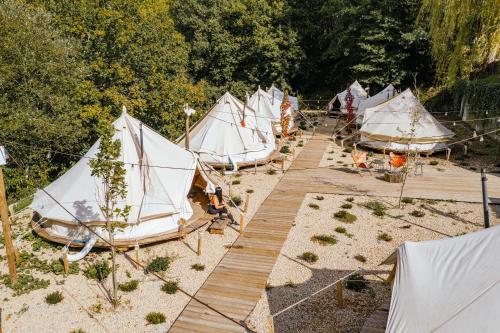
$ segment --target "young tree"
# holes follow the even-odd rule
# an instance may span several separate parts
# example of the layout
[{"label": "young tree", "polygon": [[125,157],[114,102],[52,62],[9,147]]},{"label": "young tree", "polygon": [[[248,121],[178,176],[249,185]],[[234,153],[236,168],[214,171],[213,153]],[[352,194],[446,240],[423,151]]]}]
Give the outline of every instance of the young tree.
[{"label": "young tree", "polygon": [[92,176],[97,177],[102,181],[100,204],[101,211],[106,220],[106,227],[111,245],[112,267],[112,284],[113,290],[112,303],[116,307],[118,303],[117,292],[116,269],[116,263],[115,258],[116,252],[114,244],[114,232],[119,229],[124,227],[127,222],[130,206],[121,204],[126,198],[127,194],[127,188],[125,179],[126,173],[123,162],[119,161],[121,153],[121,141],[113,139],[114,132],[114,128],[108,121],[101,121],[98,128],[98,133],[100,137],[99,151],[96,155],[96,158],[89,161]]}]

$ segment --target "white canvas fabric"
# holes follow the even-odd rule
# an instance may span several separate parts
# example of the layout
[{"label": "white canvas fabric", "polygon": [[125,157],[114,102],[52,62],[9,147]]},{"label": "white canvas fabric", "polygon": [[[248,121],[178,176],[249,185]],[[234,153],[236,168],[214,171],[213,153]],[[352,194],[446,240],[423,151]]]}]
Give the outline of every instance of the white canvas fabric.
[{"label": "white canvas fabric", "polygon": [[[237,99],[228,92],[222,96],[204,118],[196,124],[190,133],[190,150],[199,154],[201,160],[210,164],[231,164],[248,163],[265,159],[269,157],[276,148],[272,130],[259,128],[259,121],[254,110]],[[242,126],[243,115],[245,115],[245,126]],[[179,144],[184,146],[184,139]],[[271,124],[261,125],[268,127]]]},{"label": "white canvas fabric", "polygon": [[[353,98],[353,109],[357,109],[361,101],[362,101],[368,98],[367,93],[358,81],[356,80],[350,87]],[[343,113],[347,113],[346,107],[346,103],[345,98],[347,94],[347,89],[340,93],[335,96],[328,104],[328,110],[332,110],[336,101],[340,102],[340,111]]]},{"label": "white canvas fabric", "polygon": [[8,159],[7,153],[4,147],[5,146],[0,146],[0,166],[7,164],[7,157]]},{"label": "white canvas fabric", "polygon": [[500,248],[500,225],[468,234],[463,236],[424,242],[406,242],[397,249],[397,266],[386,332],[391,333],[403,332],[408,333],[437,332],[441,333],[472,332],[498,332],[500,325],[498,310],[500,306],[500,262],[498,255]]},{"label": "white canvas fabric", "polygon": [[[389,150],[398,151],[406,151],[410,142],[409,150],[423,152],[427,153],[444,149],[447,147],[446,143],[455,134],[440,123],[423,107],[409,89],[386,102],[374,107],[366,109],[362,125],[360,130],[361,136],[360,144],[371,147],[381,149],[385,148]],[[412,133],[412,122],[414,122],[414,133]]]},{"label": "white canvas fabric", "polygon": [[360,101],[358,108],[356,112],[356,124],[362,124],[364,115],[364,111],[368,108],[374,107],[380,104],[385,102],[390,99],[396,95],[396,91],[392,84],[390,84],[381,91],[375,95],[368,98]]},{"label": "white canvas fabric", "polygon": [[[274,127],[277,134],[281,134],[281,118],[280,107],[281,101],[275,100],[275,105],[271,103],[272,97],[266,92],[259,87],[257,91],[252,95],[247,104],[256,112],[257,119],[262,121],[264,119],[270,121],[271,123],[270,125]],[[294,126],[293,118],[289,123],[289,130]],[[263,123],[265,124],[259,125],[260,128],[267,128],[268,124]]]},{"label": "white canvas fabric", "polygon": [[[275,101],[273,100],[278,100],[278,104],[281,105],[281,103],[284,98],[284,92],[272,85],[268,90],[267,93],[271,96],[271,100],[274,105]],[[291,95],[288,95],[290,103],[291,103],[293,112],[294,111],[298,111],[299,107],[298,98]]]},{"label": "white canvas fabric", "polygon": [[[144,155],[141,163],[140,132],[140,122],[124,112],[113,124],[115,128],[114,140],[120,140],[121,146],[120,160],[125,162],[127,191],[126,199],[118,203],[117,207],[131,206],[127,227],[115,233],[115,240],[132,240],[177,230],[179,218],[189,219],[194,214],[187,198],[197,166],[197,158],[194,154],[175,145],[147,126],[142,125]],[[103,188],[101,180],[92,176],[89,161],[98,154],[100,141],[97,141],[79,162],[58,179],[44,189],[65,207],[61,207],[42,191],[38,190],[30,207],[48,221],[49,232],[55,235],[83,240],[90,236],[88,231],[78,226],[76,221],[71,214],[77,217],[80,221],[94,225],[104,225],[105,219],[100,209],[103,204]],[[104,237],[107,237],[107,231],[97,226],[96,231]],[[160,166],[167,166],[170,168],[148,167],[143,165]]]}]

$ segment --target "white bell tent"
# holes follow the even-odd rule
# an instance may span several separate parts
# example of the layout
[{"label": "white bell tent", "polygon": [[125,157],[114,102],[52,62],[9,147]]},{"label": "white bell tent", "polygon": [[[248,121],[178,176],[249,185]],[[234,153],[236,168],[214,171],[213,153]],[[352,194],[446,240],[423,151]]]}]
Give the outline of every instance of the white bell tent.
[{"label": "white bell tent", "polygon": [[380,104],[385,102],[390,99],[396,95],[396,91],[392,84],[390,84],[381,91],[375,95],[368,98],[360,101],[356,114],[356,124],[362,124],[364,115],[364,111],[369,108],[374,107]]},{"label": "white bell tent", "polygon": [[[201,160],[215,167],[228,166],[234,170],[241,166],[251,165],[268,161],[273,155],[276,149],[275,142],[270,124],[265,117],[267,124],[265,129],[261,129],[254,110],[237,99],[227,91],[216,103],[213,107],[190,131],[190,149],[198,154]],[[184,139],[178,145],[184,145]]]},{"label": "white bell tent", "polygon": [[[274,105],[271,104],[272,97],[266,92],[259,87],[257,91],[252,95],[247,104],[256,112],[257,119],[261,121],[266,120],[271,122],[271,126],[275,128],[276,134],[281,134],[281,117],[280,106],[281,102]],[[293,128],[294,124],[292,119],[289,124],[289,129]],[[266,123],[262,127],[259,125],[260,128],[265,128]]]},{"label": "white bell tent", "polygon": [[[350,85],[351,93],[353,97],[353,101],[352,105],[354,110],[357,109],[361,101],[367,99],[368,95],[364,88],[360,85],[357,80],[352,84]],[[343,113],[347,113],[346,107],[346,103],[345,99],[347,95],[348,90],[347,89],[337,94],[328,104],[328,110],[332,111],[337,110]]]},{"label": "white bell tent", "polygon": [[[119,160],[124,163],[127,192],[126,197],[115,205],[120,208],[130,205],[130,212],[127,221],[119,217],[118,222],[126,222],[126,226],[114,232],[115,245],[124,246],[133,246],[137,243],[141,244],[159,240],[178,231],[180,218],[188,220],[193,216],[193,210],[187,197],[194,182],[197,182],[200,175],[196,155],[179,147],[126,113],[125,107],[122,115],[113,123],[115,130],[113,140],[119,140],[121,145],[121,154]],[[104,205],[104,190],[102,180],[91,175],[90,160],[96,157],[101,141],[97,141],[84,156],[67,172],[44,189],[48,194],[41,190],[36,192],[31,207],[41,218],[41,227],[35,229],[40,235],[57,242],[79,244],[90,243],[90,249],[97,240],[98,247],[107,245],[85,228],[78,224],[77,219],[93,229],[101,236],[108,240],[108,234],[105,228],[106,219],[100,208]],[[209,182],[205,175],[201,172],[202,177]]]},{"label": "white bell tent", "polygon": [[447,143],[455,134],[439,122],[424,108],[413,94],[409,88],[407,90],[393,98],[379,105],[365,110],[363,122],[360,131],[361,135],[360,144],[366,146],[377,149],[385,149],[391,151],[416,151],[424,153],[431,153],[437,151],[447,149]]},{"label": "white bell tent", "polygon": [[[266,92],[270,95],[272,104],[275,105],[276,103],[280,106],[284,98],[284,92],[277,88],[273,85]],[[298,98],[293,96],[289,94],[288,97],[290,102],[292,106],[292,111],[298,111],[299,107]]]},{"label": "white bell tent", "polygon": [[500,251],[500,225],[468,234],[463,236],[423,242],[406,242],[396,250],[397,265],[386,332],[390,333],[403,332],[498,332],[499,328],[498,310],[500,306],[500,261],[497,256]]}]

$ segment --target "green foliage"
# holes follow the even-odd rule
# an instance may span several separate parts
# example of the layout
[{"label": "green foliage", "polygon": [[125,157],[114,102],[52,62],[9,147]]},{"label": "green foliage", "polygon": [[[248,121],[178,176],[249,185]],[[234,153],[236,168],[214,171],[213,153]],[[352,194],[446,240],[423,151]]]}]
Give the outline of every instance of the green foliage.
[{"label": "green foliage", "polygon": [[323,234],[319,235],[315,235],[311,237],[311,241],[319,243],[321,245],[335,245],[338,241],[334,235],[330,235]]},{"label": "green foliage", "polygon": [[354,200],[354,198],[353,197],[350,197],[346,198],[346,201],[351,202],[355,201]]},{"label": "green foliage", "polygon": [[282,146],[280,150],[280,153],[284,154],[288,154],[292,151],[290,151],[290,147],[287,145],[283,146]]},{"label": "green foliage", "polygon": [[163,272],[168,270],[173,260],[171,257],[167,256],[156,256],[156,257],[149,261],[146,270],[149,272]]},{"label": "green foliage", "polygon": [[414,204],[414,199],[410,197],[403,197],[401,201],[406,204]]},{"label": "green foliage", "polygon": [[47,304],[54,305],[60,303],[64,298],[62,292],[58,291],[56,291],[49,294],[45,297],[45,301]]},{"label": "green foliage", "polygon": [[149,324],[157,325],[158,324],[164,323],[166,320],[165,315],[159,312],[151,312],[146,315],[146,319]]},{"label": "green foliage", "polygon": [[275,169],[271,169],[271,168],[267,170],[266,173],[266,174],[270,175],[274,175],[276,174],[276,170]]},{"label": "green foliage", "polygon": [[[51,264],[50,265],[51,272],[57,275],[60,275],[64,273],[64,266],[61,260],[53,260]],[[78,262],[73,262],[69,263],[69,269],[68,273],[76,275],[80,273],[80,268]]]},{"label": "green foliage", "polygon": [[345,234],[346,232],[346,228],[342,227],[336,227],[335,230],[337,233]]},{"label": "green foliage", "polygon": [[250,193],[254,193],[254,190],[252,189],[247,189],[246,192],[247,193],[252,194]]},{"label": "green foliage", "polygon": [[10,278],[7,274],[0,276],[0,282],[14,291],[14,296],[16,296],[28,293],[34,290],[40,289],[44,289],[48,287],[51,281],[33,277],[30,273],[18,272],[17,279],[16,283],[12,284]]},{"label": "green foliage", "polygon": [[134,279],[127,282],[118,284],[118,288],[122,291],[126,292],[130,292],[136,290],[139,284],[139,281]]},{"label": "green foliage", "polygon": [[161,288],[162,291],[168,294],[175,294],[178,290],[179,288],[178,283],[179,285],[178,281],[168,281],[164,283]]},{"label": "green foliage", "polygon": [[346,209],[350,209],[354,206],[353,205],[349,203],[344,203],[346,204],[342,204],[341,207],[341,208]]},{"label": "green foliage", "polygon": [[98,281],[102,281],[106,279],[111,272],[111,268],[108,261],[103,259],[103,260],[98,261],[88,266],[88,268],[84,270],[84,276],[89,279],[93,279]]},{"label": "green foliage", "polygon": [[354,291],[359,292],[367,288],[368,287],[368,283],[364,277],[364,276],[358,273],[355,273],[351,275],[346,279],[346,288]]},{"label": "green foliage", "polygon": [[356,221],[357,219],[357,217],[349,212],[344,210],[341,210],[335,213],[334,213],[333,217],[339,221],[346,223],[352,223]]},{"label": "green foliage", "polygon": [[231,184],[233,185],[237,185],[241,184],[241,181],[237,179],[235,180],[233,180]]},{"label": "green foliage", "polygon": [[308,206],[313,209],[315,210],[319,210],[320,208],[320,206],[314,203],[309,203]]},{"label": "green foliage", "polygon": [[314,198],[319,201],[320,201],[324,200],[324,196],[318,195]]},{"label": "green foliage", "polygon": [[421,217],[425,216],[425,213],[422,211],[417,210],[413,210],[413,211],[409,213],[412,216],[417,217]]},{"label": "green foliage", "polygon": [[378,201],[370,201],[366,203],[363,206],[373,211],[372,214],[379,217],[383,217],[387,208],[384,204]]},{"label": "green foliage", "polygon": [[303,253],[299,257],[299,258],[309,263],[315,263],[319,259],[318,255],[312,252],[308,251],[307,251]]},{"label": "green foliage", "polygon": [[365,263],[367,261],[366,257],[360,254],[358,254],[354,256],[354,260],[355,259],[360,262],[363,263]]},{"label": "green foliage", "polygon": [[195,270],[196,271],[203,271],[205,269],[205,265],[197,263],[196,263],[192,265],[191,264],[191,269]]},{"label": "green foliage", "polygon": [[429,165],[435,166],[439,164],[439,161],[435,160],[433,160],[429,162]]},{"label": "green foliage", "polygon": [[71,331],[69,332],[71,333],[87,333],[82,329],[76,329]]},{"label": "green foliage", "polygon": [[241,197],[237,195],[231,197],[231,201],[229,202],[230,206],[234,207],[239,206],[241,205],[242,201]]},{"label": "green foliage", "polygon": [[384,233],[380,233],[377,237],[378,240],[380,240],[384,241],[389,242],[393,239],[392,236],[387,233],[383,232]]}]

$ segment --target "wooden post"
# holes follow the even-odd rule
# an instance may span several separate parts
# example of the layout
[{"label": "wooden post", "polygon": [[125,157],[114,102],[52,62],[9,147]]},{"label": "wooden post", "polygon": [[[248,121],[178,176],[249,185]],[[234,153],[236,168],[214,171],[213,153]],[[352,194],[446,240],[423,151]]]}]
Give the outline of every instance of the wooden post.
[{"label": "wooden post", "polygon": [[246,202],[245,200],[243,211],[246,213],[248,209],[250,197],[250,196],[249,192],[246,197]]},{"label": "wooden post", "polygon": [[19,264],[20,262],[20,252],[18,247],[16,246],[14,246],[14,251],[16,263]]},{"label": "wooden post", "polygon": [[451,148],[447,148],[447,161],[449,161],[451,156],[451,153],[452,149]]},{"label": "wooden post", "polygon": [[292,160],[296,159],[295,158],[295,147],[292,147]]},{"label": "wooden post", "polygon": [[267,320],[268,332],[271,333],[275,333],[274,326],[274,321],[273,316],[270,315]]},{"label": "wooden post", "polygon": [[189,118],[190,118],[186,113],[185,122],[185,147],[188,151],[190,147],[189,132]]},{"label": "wooden post", "polygon": [[2,221],[3,232],[6,250],[9,272],[11,283],[14,284],[17,280],[17,273],[15,259],[14,249],[11,235],[10,222],[4,185],[3,168],[4,167],[0,166],[0,217]]},{"label": "wooden post", "polygon": [[244,218],[244,214],[242,212],[240,215],[239,231],[240,235],[242,235],[244,231],[244,222],[245,222]]},{"label": "wooden post", "polygon": [[342,139],[340,140],[341,146],[341,148],[344,148],[344,139]]},{"label": "wooden post", "polygon": [[254,165],[254,174],[257,174],[257,161],[255,158]]},{"label": "wooden post", "polygon": [[135,246],[134,247],[135,261],[136,261],[135,265],[136,269],[140,269],[140,254],[139,252],[140,248],[138,243],[136,242]]},{"label": "wooden post", "polygon": [[65,276],[68,276],[69,272],[69,265],[67,253],[68,250],[66,248],[63,252],[62,261],[63,259],[64,272]]},{"label": "wooden post", "polygon": [[187,221],[183,218],[180,218],[179,221],[179,233],[181,238],[184,239],[186,234],[185,228],[186,222]]},{"label": "wooden post", "polygon": [[357,153],[357,144],[355,143],[353,144],[354,152],[356,155]]},{"label": "wooden post", "polygon": [[386,281],[387,284],[391,285],[395,277],[397,265],[397,261],[393,266],[393,267]]},{"label": "wooden post", "polygon": [[285,154],[282,158],[281,163],[281,167],[283,174],[285,171],[285,164],[287,157]]},{"label": "wooden post", "polygon": [[229,189],[228,194],[229,198],[232,198],[232,182],[230,179],[229,185]]},{"label": "wooden post", "polygon": [[337,305],[339,308],[343,308],[344,307],[343,290],[343,286],[342,281],[338,281],[336,284],[336,297]]},{"label": "wooden post", "polygon": [[197,255],[200,256],[202,255],[202,247],[203,237],[203,233],[204,232],[200,231],[198,233],[198,244]]}]

